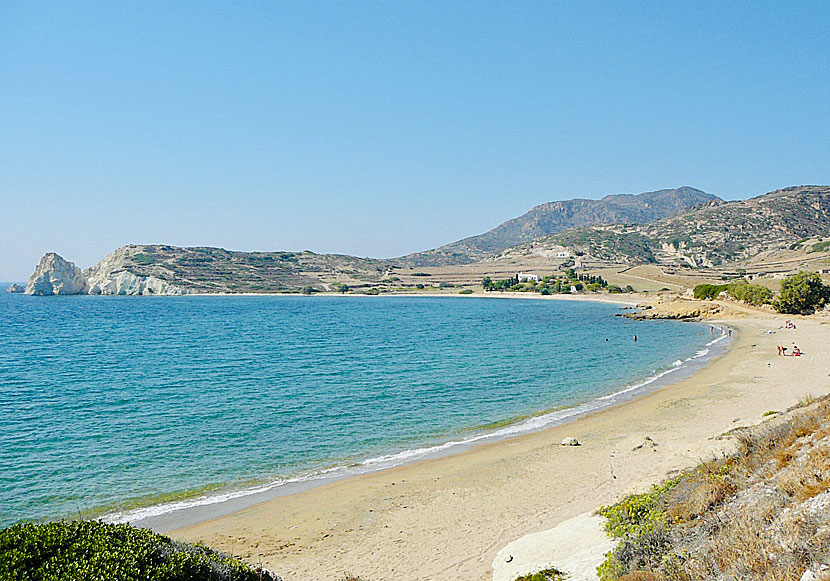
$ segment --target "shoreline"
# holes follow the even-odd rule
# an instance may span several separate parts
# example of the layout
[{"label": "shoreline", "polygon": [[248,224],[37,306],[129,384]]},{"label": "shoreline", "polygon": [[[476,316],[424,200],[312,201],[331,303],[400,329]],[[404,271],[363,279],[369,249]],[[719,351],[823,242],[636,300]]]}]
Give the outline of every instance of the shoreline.
[{"label": "shoreline", "polygon": [[305,298],[320,297],[365,298],[373,299],[380,297],[433,298],[437,297],[467,299],[473,298],[502,299],[553,300],[597,302],[630,306],[635,306],[654,298],[658,294],[638,293],[621,293],[617,294],[603,293],[578,294],[563,293],[544,295],[533,292],[520,293],[495,291],[489,292],[480,292],[476,291],[470,294],[461,294],[457,292],[428,292],[418,292],[382,293],[375,295],[356,293],[316,292],[310,295],[304,295],[300,293],[191,293],[180,295],[168,295],[178,297],[299,297]]},{"label": "shoreline", "polygon": [[162,533],[222,517],[258,504],[300,493],[341,480],[463,453],[478,446],[499,442],[574,422],[580,418],[643,396],[691,376],[725,353],[731,342],[724,327],[721,333],[706,343],[704,347],[676,361],[669,367],[653,370],[651,374],[626,384],[621,384],[613,391],[570,406],[549,409],[514,418],[498,426],[471,428],[469,437],[460,435],[434,443],[429,443],[365,459],[349,465],[339,465],[323,470],[287,478],[261,482],[239,487],[227,487],[206,495],[199,494],[176,501],[156,503],[127,510],[105,513],[102,518],[108,522],[127,522]]},{"label": "shoreline", "polygon": [[[407,579],[489,579],[494,554],[510,541],[526,534],[548,529],[566,519],[591,510],[731,446],[730,440],[714,438],[734,427],[759,423],[765,411],[790,405],[808,393],[818,395],[828,390],[821,380],[830,370],[826,337],[830,329],[819,320],[801,320],[797,331],[765,335],[763,331],[776,329],[785,317],[756,313],[740,319],[717,320],[737,327],[731,350],[689,378],[571,422],[492,443],[483,443],[463,452],[336,481],[303,492],[260,503],[222,517],[171,532],[172,537],[205,543],[264,564],[287,579],[342,579],[343,570],[372,579],[396,578]],[[776,358],[774,345],[784,337],[796,339],[808,355],[801,358]],[[567,436],[578,437],[582,447],[563,447],[558,444]],[[636,448],[647,435],[658,444],[651,450]]]}]

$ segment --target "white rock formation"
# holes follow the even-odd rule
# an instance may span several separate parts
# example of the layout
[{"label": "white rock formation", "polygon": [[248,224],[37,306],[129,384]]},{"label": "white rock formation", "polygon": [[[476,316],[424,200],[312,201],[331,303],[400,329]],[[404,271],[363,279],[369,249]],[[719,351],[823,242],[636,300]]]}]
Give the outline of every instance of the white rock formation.
[{"label": "white rock formation", "polygon": [[566,437],[566,438],[562,440],[561,445],[564,446],[580,446],[581,444],[576,438],[572,437]]},{"label": "white rock formation", "polygon": [[513,581],[517,577],[552,567],[568,574],[567,581],[597,581],[596,567],[604,561],[604,554],[616,547],[616,541],[608,537],[603,529],[604,518],[591,513],[586,513],[561,523],[552,529],[537,533],[529,534],[510,543],[498,552],[492,564],[493,572],[493,581]]},{"label": "white rock formation", "polygon": [[136,275],[126,271],[95,275],[88,279],[89,288],[88,293],[98,295],[180,295],[185,293],[182,289],[158,278],[150,276],[146,277]]},{"label": "white rock formation", "polygon": [[25,287],[15,283],[12,283],[6,290],[6,292],[11,293],[21,293],[25,292]]},{"label": "white rock formation", "polygon": [[141,246],[127,245],[116,250],[105,257],[99,262],[84,272],[88,280],[89,294],[104,295],[179,295],[186,294],[185,290],[162,279],[151,275],[145,276],[132,273],[125,270],[125,265],[133,262],[135,255],[141,252]]},{"label": "white rock formation", "polygon": [[136,247],[126,246],[110,254],[97,264],[83,272],[76,266],[54,253],[44,255],[28,282],[25,293],[30,295],[83,294],[108,295],[185,295],[186,290],[155,276],[147,276],[134,274],[125,269],[125,262],[129,264],[131,255],[137,252]]},{"label": "white rock formation", "polygon": [[47,253],[41,259],[34,272],[29,278],[25,292],[29,295],[62,295],[85,294],[87,289],[87,282],[81,270],[73,263],[67,261],[55,253]]}]

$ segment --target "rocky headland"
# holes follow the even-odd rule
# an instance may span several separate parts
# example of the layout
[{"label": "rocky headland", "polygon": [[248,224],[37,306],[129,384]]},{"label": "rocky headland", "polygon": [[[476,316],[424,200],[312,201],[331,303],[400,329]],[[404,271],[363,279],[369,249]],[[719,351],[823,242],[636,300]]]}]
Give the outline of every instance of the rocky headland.
[{"label": "rocky headland", "polygon": [[178,295],[185,294],[185,290],[162,279],[133,273],[124,268],[124,249],[119,249],[94,266],[84,271],[55,253],[48,253],[42,257],[34,272],[30,277],[25,288],[25,294],[38,296],[91,294],[96,295]]}]

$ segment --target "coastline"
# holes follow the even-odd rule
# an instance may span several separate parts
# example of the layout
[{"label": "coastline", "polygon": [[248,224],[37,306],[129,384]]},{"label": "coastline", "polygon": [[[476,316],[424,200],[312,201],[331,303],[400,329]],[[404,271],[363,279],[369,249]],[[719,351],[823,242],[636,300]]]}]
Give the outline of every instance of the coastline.
[{"label": "coastline", "polygon": [[[562,521],[594,509],[730,447],[732,441],[716,437],[732,428],[761,422],[763,412],[789,407],[807,394],[820,395],[828,390],[823,382],[830,370],[826,336],[830,328],[819,320],[799,320],[798,331],[777,330],[784,317],[759,313],[727,321],[738,330],[732,349],[692,376],[627,402],[582,417],[564,425],[477,446],[463,452],[335,481],[306,491],[251,506],[231,514],[170,532],[174,538],[198,541],[264,564],[287,579],[341,579],[345,570],[369,579],[399,578],[404,579],[490,579],[492,560],[502,546],[523,535],[548,529]],[[808,356],[800,358],[775,358],[775,343],[796,338]],[[567,436],[578,437],[582,447],[563,447],[558,444]],[[647,435],[658,444],[654,449],[635,449]],[[775,329],[777,334],[765,335],[767,329]]]},{"label": "coastline", "polygon": [[298,475],[287,479],[258,482],[241,487],[221,489],[205,495],[197,494],[177,501],[163,502],[121,511],[105,513],[103,519],[109,522],[127,522],[162,533],[222,517],[257,504],[299,493],[340,480],[461,453],[474,447],[505,440],[571,423],[582,417],[639,397],[691,376],[727,351],[730,343],[725,327],[702,348],[667,367],[655,369],[651,374],[628,383],[621,384],[612,392],[571,405],[544,410],[493,425],[471,428],[469,436],[457,437],[434,443],[424,443],[419,446],[366,459],[352,464],[334,466],[323,471]]},{"label": "coastline", "polygon": [[584,301],[633,306],[653,300],[655,296],[643,293],[608,294],[610,293],[558,294],[542,295],[538,293],[527,292],[523,293],[494,291],[490,292],[480,292],[476,291],[471,294],[461,294],[457,292],[427,292],[418,292],[384,293],[376,295],[350,293],[320,292],[309,295],[304,295],[297,293],[191,293],[175,296],[184,297],[281,297],[292,296],[305,298],[324,297],[361,298],[374,299],[378,297],[399,297],[416,298],[420,297],[431,298],[437,297],[465,299],[474,298],[501,299],[554,300],[573,301]]}]

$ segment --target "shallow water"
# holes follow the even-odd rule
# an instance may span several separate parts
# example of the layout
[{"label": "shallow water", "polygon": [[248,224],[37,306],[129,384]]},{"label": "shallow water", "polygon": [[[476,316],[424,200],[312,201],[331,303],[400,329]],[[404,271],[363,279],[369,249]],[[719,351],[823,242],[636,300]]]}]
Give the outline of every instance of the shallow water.
[{"label": "shallow water", "polygon": [[[532,421],[513,423],[516,418],[593,402],[667,371],[676,370],[697,353],[705,355],[711,339],[707,325],[657,321],[634,322],[615,316],[619,306],[589,302],[416,297],[32,297],[2,293],[0,307],[3,330],[0,346],[0,523],[108,513],[115,519],[162,513],[157,505],[178,499],[227,494],[338,470],[380,467],[412,459],[431,446],[446,448],[501,430],[533,429]],[[149,512],[131,513],[130,508],[154,506]]]}]

